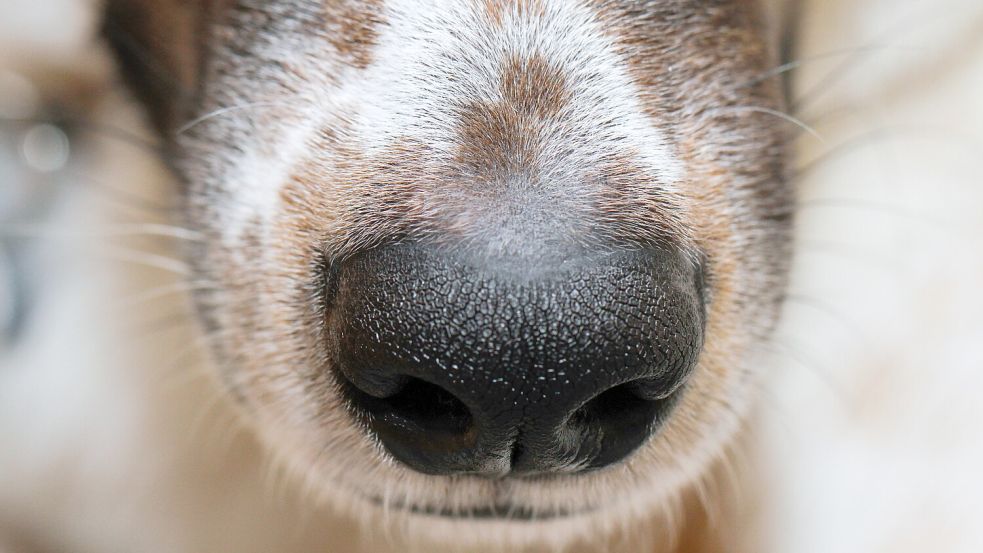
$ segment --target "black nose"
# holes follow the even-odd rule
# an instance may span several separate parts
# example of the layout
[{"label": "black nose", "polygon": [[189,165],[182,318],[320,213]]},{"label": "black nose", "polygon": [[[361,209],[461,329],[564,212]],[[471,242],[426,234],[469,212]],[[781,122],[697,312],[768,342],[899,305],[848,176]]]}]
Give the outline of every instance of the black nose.
[{"label": "black nose", "polygon": [[394,457],[424,474],[472,473],[490,475],[513,473],[573,472],[606,466],[624,458],[647,439],[668,414],[703,345],[704,316],[701,271],[682,253],[663,248],[593,255],[581,254],[559,262],[494,262],[425,245],[404,242],[359,254],[329,269],[328,332],[343,386],[353,407]]}]

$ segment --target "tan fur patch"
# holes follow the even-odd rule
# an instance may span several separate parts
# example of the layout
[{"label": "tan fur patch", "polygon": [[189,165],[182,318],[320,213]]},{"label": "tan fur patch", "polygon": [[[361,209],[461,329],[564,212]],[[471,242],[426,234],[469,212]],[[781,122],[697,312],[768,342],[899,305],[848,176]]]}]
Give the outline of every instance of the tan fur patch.
[{"label": "tan fur patch", "polygon": [[327,39],[336,49],[341,56],[355,67],[361,69],[367,68],[372,61],[372,50],[378,38],[378,26],[381,22],[382,0],[348,0],[325,2],[326,20],[329,24],[328,28]]},{"label": "tan fur patch", "polygon": [[484,4],[485,10],[491,20],[497,25],[501,25],[506,13],[512,11],[521,17],[542,16],[545,12],[545,8],[541,0],[483,0]]},{"label": "tan fur patch", "polygon": [[462,169],[462,177],[481,180],[504,177],[524,172],[535,173],[542,140],[540,135],[544,119],[557,116],[569,99],[564,76],[559,70],[550,66],[542,57],[535,56],[528,59],[513,58],[507,61],[501,79],[500,93],[502,99],[498,102],[473,102],[464,105],[460,116],[457,161]]}]

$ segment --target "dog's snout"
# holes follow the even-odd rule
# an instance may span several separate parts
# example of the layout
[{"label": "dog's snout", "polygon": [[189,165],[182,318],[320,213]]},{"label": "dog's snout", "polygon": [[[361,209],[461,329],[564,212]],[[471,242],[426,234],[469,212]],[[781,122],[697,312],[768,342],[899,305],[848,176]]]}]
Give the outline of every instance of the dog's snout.
[{"label": "dog's snout", "polygon": [[703,342],[704,312],[702,273],[684,254],[664,247],[593,255],[579,254],[554,262],[519,261],[501,262],[417,243],[402,243],[363,252],[335,265],[329,272],[328,335],[338,375],[354,409],[394,457],[418,471],[431,474],[468,473],[490,475],[572,472],[602,467],[619,461],[643,443],[667,416],[697,358]]}]

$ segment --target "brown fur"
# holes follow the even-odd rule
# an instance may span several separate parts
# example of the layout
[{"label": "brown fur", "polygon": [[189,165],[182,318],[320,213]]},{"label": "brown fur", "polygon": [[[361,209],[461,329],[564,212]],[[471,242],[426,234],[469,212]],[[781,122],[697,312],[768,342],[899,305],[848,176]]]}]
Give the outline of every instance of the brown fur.
[{"label": "brown fur", "polygon": [[484,0],[485,9],[490,19],[500,25],[507,11],[513,11],[520,15],[542,15],[544,12],[544,7],[541,0]]}]

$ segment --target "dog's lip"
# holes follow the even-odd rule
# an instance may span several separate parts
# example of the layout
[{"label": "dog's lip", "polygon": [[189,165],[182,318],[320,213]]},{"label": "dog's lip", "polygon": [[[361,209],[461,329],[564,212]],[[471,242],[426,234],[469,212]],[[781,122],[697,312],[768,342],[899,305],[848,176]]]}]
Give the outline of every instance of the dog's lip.
[{"label": "dog's lip", "polygon": [[[539,510],[526,506],[509,503],[502,503],[490,506],[482,506],[457,509],[437,506],[400,503],[388,503],[388,507],[403,510],[415,515],[454,519],[485,521],[495,521],[536,522],[560,519],[589,514],[597,509],[590,507],[586,507],[578,509],[559,509]],[[367,496],[368,500],[377,506],[386,506],[388,502],[377,496]]]}]

